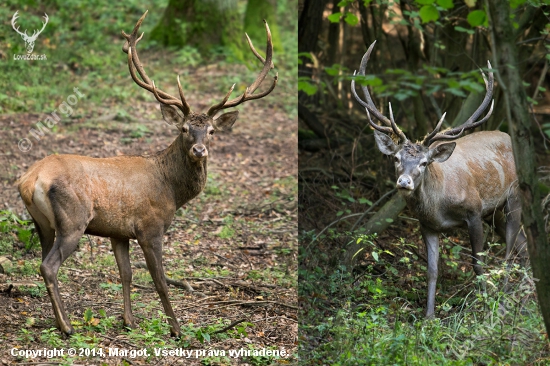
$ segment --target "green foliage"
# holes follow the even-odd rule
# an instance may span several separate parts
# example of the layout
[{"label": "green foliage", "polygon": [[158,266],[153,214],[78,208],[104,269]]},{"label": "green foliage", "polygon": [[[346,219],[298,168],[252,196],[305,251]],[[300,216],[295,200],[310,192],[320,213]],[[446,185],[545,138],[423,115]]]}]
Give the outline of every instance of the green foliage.
[{"label": "green foliage", "polygon": [[24,243],[26,251],[33,249],[34,245],[38,243],[37,239],[31,241],[34,225],[31,220],[23,220],[19,218],[12,212],[8,210],[2,210],[0,213],[0,234],[5,233],[13,233],[17,236],[18,240]]},{"label": "green foliage", "polygon": [[436,7],[432,5],[425,5],[420,8],[419,13],[421,20],[422,18],[422,23],[428,23],[432,21],[435,21],[439,19],[439,13]]},{"label": "green foliage", "polygon": [[[139,328],[131,330],[129,333],[129,338],[143,343],[150,349],[154,347],[161,347],[165,345],[167,336],[170,334],[170,327],[167,321],[168,318],[162,311],[158,310],[156,317],[143,319],[139,324]],[[150,354],[154,354],[151,350]]]},{"label": "green foliage", "polygon": [[475,10],[473,11],[472,11],[468,14],[467,19],[468,23],[473,27],[480,26],[482,25],[486,27],[488,26],[488,20],[486,12],[483,10]]},{"label": "green foliage", "polygon": [[[440,319],[423,320],[423,308],[417,305],[419,297],[424,301],[425,293],[406,292],[394,283],[412,281],[410,288],[425,288],[425,269],[416,255],[418,248],[404,239],[400,240],[399,247],[403,249],[399,263],[395,261],[396,256],[388,250],[379,248],[375,237],[360,235],[354,239],[365,247],[358,255],[364,258],[363,274],[349,272],[342,264],[333,267],[327,266],[319,253],[313,260],[307,247],[300,247],[300,259],[304,265],[300,268],[300,297],[304,299],[304,311],[300,313],[300,328],[303,339],[315,338],[319,346],[302,354],[303,363],[310,364],[348,365],[352,364],[381,365],[418,365],[525,364],[549,361],[545,348],[543,324],[536,302],[535,290],[527,270],[518,266],[512,268],[514,289],[505,295],[501,290],[507,270],[503,267],[492,268],[476,280],[478,287],[486,287],[486,293],[472,289],[462,293],[446,294],[444,301],[438,300]],[[461,253],[464,249],[448,240],[443,243],[442,258],[446,264],[453,263],[451,272],[460,273]],[[403,270],[400,266],[408,268],[407,280],[403,278]],[[308,234],[304,233],[300,241],[309,243]],[[522,344],[522,351],[518,352],[518,344]],[[336,240],[339,235],[335,234],[331,239]],[[511,337],[518,342],[509,342]]]},{"label": "green foliage", "polygon": [[46,288],[44,284],[40,282],[35,282],[35,286],[20,286],[19,289],[22,293],[27,294],[32,297],[36,298],[40,298],[46,295]]},{"label": "green foliage", "polygon": [[110,282],[106,283],[100,283],[99,285],[101,289],[107,290],[113,293],[120,293],[122,290],[122,284],[118,284]]},{"label": "green foliage", "polygon": [[57,347],[61,347],[63,345],[63,341],[61,338],[60,332],[54,327],[52,328],[46,329],[41,332],[40,339],[43,343],[44,342],[53,348]]}]

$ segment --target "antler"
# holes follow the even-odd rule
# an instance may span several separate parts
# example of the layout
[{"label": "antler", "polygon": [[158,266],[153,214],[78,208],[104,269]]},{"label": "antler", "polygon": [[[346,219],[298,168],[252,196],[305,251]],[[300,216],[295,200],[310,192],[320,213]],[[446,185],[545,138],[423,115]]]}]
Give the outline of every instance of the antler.
[{"label": "antler", "polygon": [[12,28],[25,39],[36,39],[39,34],[44,30],[47,24],[49,19],[46,13],[44,17],[45,21],[44,23],[43,21],[43,26],[41,30],[40,31],[36,30],[34,31],[32,36],[29,36],[26,29],[23,33],[19,31],[19,27],[18,25],[16,29],[16,20],[19,18],[18,11],[16,11],[12,18],[11,25],[12,23]]},{"label": "antler", "polygon": [[43,22],[43,26],[41,30],[40,31],[36,30],[34,31],[32,36],[30,37],[36,39],[38,35],[42,33],[42,32],[45,28],[49,20],[49,18],[47,14],[45,12],[45,16],[43,17],[45,20],[45,22]]},{"label": "antler", "polygon": [[[125,37],[126,41],[122,48],[123,52],[128,53],[128,66],[132,79],[141,87],[153,93],[156,99],[161,103],[168,105],[173,105],[179,108],[183,113],[186,118],[191,112],[190,106],[185,100],[182,87],[178,75],[177,79],[180,98],[179,99],[163,91],[156,88],[154,83],[147,75],[138,57],[136,45],[142,39],[144,32],[138,37],[138,32],[140,27],[148,12],[148,9],[137,22],[131,34],[129,35],[122,31],[122,35]],[[136,69],[141,79],[141,81],[136,74]]]},{"label": "antler", "polygon": [[19,34],[24,37],[28,37],[27,33],[26,29],[24,33],[23,33],[19,31],[19,27],[18,25],[16,29],[16,20],[18,19],[19,15],[18,16],[18,11],[15,11],[17,12],[13,15],[11,23],[12,24],[12,28]]},{"label": "antler", "polygon": [[[455,139],[461,136],[464,131],[477,127],[487,121],[493,112],[494,100],[491,101],[494,83],[494,77],[493,72],[489,71],[489,76],[488,80],[484,73],[480,70],[486,86],[486,94],[481,104],[471,117],[460,126],[438,133],[446,114],[444,114],[441,118],[434,130],[430,134],[426,136],[422,142],[423,146],[429,146],[436,141],[441,140],[446,140]],[[475,121],[484,111],[489,104],[490,101],[491,105],[489,111],[485,117],[478,121]],[[490,71],[492,67],[488,60],[488,67]]]},{"label": "antler", "polygon": [[230,89],[221,102],[213,106],[208,111],[206,115],[213,116],[220,110],[236,106],[244,102],[265,97],[275,88],[278,80],[278,72],[274,77],[271,87],[263,93],[253,94],[265,78],[267,75],[270,69],[274,68],[272,61],[273,51],[273,47],[271,33],[267,22],[264,20],[266,30],[267,38],[266,58],[264,59],[255,49],[248,35],[246,34],[248,44],[252,52],[263,64],[263,68],[254,82],[248,87],[242,95],[229,101],[228,100],[234,88],[235,83]]},{"label": "antler", "polygon": [[[355,89],[355,78],[353,78],[351,82],[351,87],[352,93],[357,101],[366,109],[370,125],[375,129],[386,134],[394,134],[400,138],[403,142],[408,140],[404,133],[399,129],[395,123],[391,106],[391,102],[389,105],[390,119],[386,117],[377,109],[372,100],[367,86],[362,87],[365,96],[366,102],[359,97]],[[374,41],[369,47],[362,59],[358,75],[364,76],[367,64],[376,41]],[[381,126],[373,122],[371,118],[372,113],[374,117],[387,126]],[[354,71],[354,76],[357,74]]]}]

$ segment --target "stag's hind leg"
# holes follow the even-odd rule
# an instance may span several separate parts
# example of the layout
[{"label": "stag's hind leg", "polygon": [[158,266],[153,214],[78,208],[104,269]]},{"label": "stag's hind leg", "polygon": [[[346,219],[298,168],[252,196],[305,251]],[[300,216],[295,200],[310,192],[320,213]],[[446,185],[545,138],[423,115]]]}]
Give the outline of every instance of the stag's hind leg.
[{"label": "stag's hind leg", "polygon": [[124,312],[123,316],[124,326],[130,328],[135,328],[135,321],[132,313],[130,295],[130,288],[132,280],[132,273],[129,255],[129,239],[119,239],[111,238],[111,241],[116,261],[118,266],[123,288]]},{"label": "stag's hind leg", "polygon": [[[50,227],[55,227],[55,239],[49,251],[46,245],[43,249],[43,259],[40,269],[43,278],[50,298],[58,326],[62,332],[69,335],[75,332],[67,316],[60,296],[57,275],[60,267],[65,260],[77,249],[79,241],[83,234],[91,218],[91,204],[84,199],[81,192],[66,184],[62,181],[43,181],[39,178],[36,183],[36,189],[33,201],[48,220]],[[43,230],[44,225],[40,225]]]},{"label": "stag's hind leg", "polygon": [[43,261],[40,267],[40,271],[44,279],[54,312],[57,324],[62,332],[68,335],[74,334],[74,330],[67,316],[60,296],[57,275],[61,264],[77,249],[79,240],[83,233],[83,229],[82,232],[76,232],[69,235],[57,235],[52,248]]},{"label": "stag's hind leg", "polygon": [[516,195],[512,195],[508,198],[504,208],[504,212],[506,216],[506,261],[510,260],[513,252],[517,252],[523,266],[524,265],[528,255],[527,253],[526,238],[521,227],[521,203],[519,199]]}]

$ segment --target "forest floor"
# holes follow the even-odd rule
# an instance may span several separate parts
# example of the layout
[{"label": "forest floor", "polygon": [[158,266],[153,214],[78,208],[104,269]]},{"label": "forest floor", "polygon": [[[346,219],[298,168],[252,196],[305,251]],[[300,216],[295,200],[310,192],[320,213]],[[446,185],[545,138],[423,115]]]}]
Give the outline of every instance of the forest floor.
[{"label": "forest floor", "polygon": [[[368,220],[388,201],[391,195],[374,206],[380,197],[395,188],[392,159],[381,159],[371,133],[355,134],[354,140],[339,146],[315,151],[299,150],[299,221],[300,225],[299,284],[299,322],[300,334],[299,353],[302,363],[312,365],[342,364],[411,365],[458,365],[521,364],[548,365],[550,361],[550,348],[539,309],[531,269],[517,265],[512,268],[509,291],[504,293],[506,266],[503,260],[505,248],[503,241],[486,224],[484,241],[486,245],[484,263],[485,275],[477,279],[471,267],[471,250],[466,229],[459,229],[440,235],[440,255],[436,299],[436,314],[434,320],[424,319],[427,295],[427,256],[414,212],[406,207],[385,231],[377,235],[366,235],[364,229]],[[538,158],[541,183],[550,183],[550,158],[540,141]],[[362,249],[353,254],[355,260],[352,265],[344,259],[349,246],[360,242]],[[319,112],[320,117],[335,123],[346,118],[330,118]],[[478,291],[483,286],[487,292]]]},{"label": "forest floor", "polygon": [[[232,131],[216,134],[210,149],[208,182],[204,192],[179,210],[164,240],[163,261],[168,277],[180,282],[187,280],[195,292],[169,285],[169,296],[182,329],[182,339],[170,338],[163,310],[147,270],[143,268],[143,254],[136,242],[131,241],[131,258],[133,274],[132,303],[139,328],[129,331],[122,327],[122,295],[120,279],[108,239],[90,236],[83,236],[77,251],[63,263],[58,275],[62,300],[77,333],[68,339],[54,329],[53,311],[39,271],[41,252],[35,236],[32,249],[18,238],[17,224],[0,235],[0,255],[11,260],[12,268],[0,277],[0,363],[5,365],[21,362],[46,362],[69,364],[204,364],[208,365],[289,363],[295,357],[297,342],[297,145],[296,112],[284,105],[291,91],[280,88],[262,100],[249,102],[240,107],[240,116]],[[0,210],[29,219],[13,182],[33,164],[49,154],[76,154],[94,157],[153,153],[167,147],[177,137],[177,130],[162,121],[158,104],[150,94],[143,91],[140,98],[127,97],[126,106],[78,104],[71,118],[65,119],[37,141],[28,132],[48,114],[28,113],[0,115]],[[195,111],[206,108],[225,94],[215,83],[228,74],[251,74],[245,67],[226,65],[220,68],[205,66],[185,78],[188,83],[200,86],[187,97]],[[31,359],[12,355],[25,350],[50,350],[54,348],[66,350],[62,357],[47,358],[43,356]],[[192,356],[154,356],[160,348],[192,350]],[[148,357],[127,355],[109,356],[109,349],[137,350],[148,349]],[[27,137],[34,143],[29,152],[19,151],[17,142]],[[278,358],[261,354],[262,349],[284,351],[292,356]],[[252,351],[249,356],[229,356],[229,350]],[[131,95],[138,89],[128,78],[125,84]],[[77,356],[66,356],[69,348],[77,349]]]}]

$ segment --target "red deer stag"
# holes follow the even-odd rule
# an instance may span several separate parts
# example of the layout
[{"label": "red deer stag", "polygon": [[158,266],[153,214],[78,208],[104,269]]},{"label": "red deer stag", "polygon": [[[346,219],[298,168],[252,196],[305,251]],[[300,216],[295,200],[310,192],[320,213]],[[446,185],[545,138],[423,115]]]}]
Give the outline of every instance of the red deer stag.
[{"label": "red deer stag", "polygon": [[[474,270],[479,276],[483,272],[478,253],[483,250],[483,220],[495,221],[497,232],[507,241],[506,260],[514,248],[524,252],[525,238],[520,231],[521,206],[517,194],[517,181],[510,136],[500,131],[485,131],[473,133],[461,138],[463,132],[481,125],[489,118],[493,110],[492,94],[494,80],[493,73],[489,72],[488,78],[482,73],[486,86],[486,94],[480,106],[466,122],[457,127],[439,133],[445,114],[441,117],[434,130],[418,143],[412,143],[396,125],[390,103],[389,108],[389,120],[376,108],[367,87],[362,87],[366,102],[358,96],[355,89],[355,80],[351,81],[352,92],[357,101],[366,109],[369,122],[373,128],[377,146],[382,153],[394,157],[397,179],[396,186],[405,199],[409,208],[416,214],[420,223],[420,230],[427,249],[428,267],[428,296],[426,316],[433,317],[434,313],[439,251],[439,233],[456,227],[467,226],[471,244]],[[374,41],[363,57],[358,74],[364,76],[368,60],[374,46]],[[486,116],[477,120],[489,105],[491,105]],[[380,121],[383,125],[374,124],[371,115]]]},{"label": "red deer stag", "polygon": [[214,131],[229,129],[239,116],[237,111],[229,112],[214,118],[217,112],[244,102],[265,97],[276,87],[277,74],[269,89],[261,93],[254,94],[273,66],[272,61],[273,49],[270,30],[266,22],[267,47],[265,60],[255,49],[247,36],[252,53],[262,62],[263,67],[257,78],[239,97],[229,100],[234,85],[220,103],[214,105],[205,113],[194,113],[186,101],[178,78],[179,99],[156,88],[154,82],[147,76],[139,59],[136,46],[143,34],[138,37],[139,29],[148,12],[144,12],[130,35],[122,32],[126,40],[122,50],[128,55],[128,65],[131,77],[138,85],[152,93],[160,103],[164,119],[178,128],[180,132],[177,138],[167,149],[150,156],[123,156],[107,158],[94,158],[72,155],[51,155],[36,163],[18,181],[19,192],[35,224],[42,246],[42,263],[40,267],[52,304],[57,324],[61,331],[68,335],[74,332],[64,309],[58,289],[57,273],[62,264],[75,250],[82,235],[86,233],[110,238],[123,285],[124,312],[123,316],[124,326],[135,327],[130,300],[130,286],[132,278],[129,256],[129,239],[136,239],[143,250],[147,265],[169,321],[172,336],[180,335],[180,328],[169,300],[162,260],[163,235],[170,225],[177,209],[200,193],[205,186],[207,178],[207,165],[210,141]]}]

